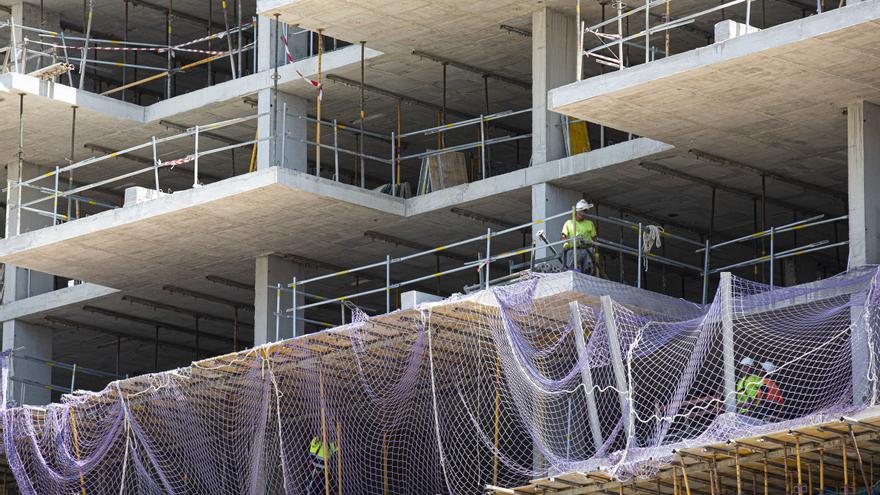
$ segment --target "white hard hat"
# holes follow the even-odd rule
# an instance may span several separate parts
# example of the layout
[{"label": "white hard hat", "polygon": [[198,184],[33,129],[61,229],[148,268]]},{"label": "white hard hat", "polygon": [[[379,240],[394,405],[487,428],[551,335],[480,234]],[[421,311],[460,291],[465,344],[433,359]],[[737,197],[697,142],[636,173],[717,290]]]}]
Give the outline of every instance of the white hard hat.
[{"label": "white hard hat", "polygon": [[762,365],[762,369],[767,372],[771,372],[775,371],[776,368],[774,364],[770,361],[765,361]]},{"label": "white hard hat", "polygon": [[592,208],[594,205],[586,200],[582,199],[577,202],[576,207],[575,206],[576,211],[585,211]]},{"label": "white hard hat", "polygon": [[740,365],[749,366],[754,366],[754,362],[752,358],[746,357],[740,361]]}]

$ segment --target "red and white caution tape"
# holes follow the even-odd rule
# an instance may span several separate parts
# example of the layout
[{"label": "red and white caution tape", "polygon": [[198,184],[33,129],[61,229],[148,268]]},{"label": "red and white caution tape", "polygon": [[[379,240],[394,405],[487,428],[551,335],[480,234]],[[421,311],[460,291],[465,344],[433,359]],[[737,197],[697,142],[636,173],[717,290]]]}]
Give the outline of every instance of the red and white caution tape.
[{"label": "red and white caution tape", "polygon": [[[297,69],[294,69],[301,79],[309,84],[318,90],[318,98],[320,101],[323,97],[323,85],[314,80],[308,78],[301,72]],[[282,36],[285,52],[288,63],[293,63],[293,58],[290,52],[288,42],[287,36]]]},{"label": "red and white caution tape", "polygon": [[175,166],[184,164],[193,161],[196,157],[193,155],[187,155],[187,156],[173,160],[164,161],[157,159],[157,165],[161,167],[169,167],[173,168]]}]

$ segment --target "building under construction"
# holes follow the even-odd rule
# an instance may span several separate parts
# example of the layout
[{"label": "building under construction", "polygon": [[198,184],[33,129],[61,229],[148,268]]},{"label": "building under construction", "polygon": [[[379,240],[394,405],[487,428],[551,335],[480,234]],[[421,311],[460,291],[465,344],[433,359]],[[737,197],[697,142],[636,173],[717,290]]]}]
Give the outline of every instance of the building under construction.
[{"label": "building under construction", "polygon": [[[724,0],[526,0],[355,2],[344,0],[0,0],[0,155],[6,163],[2,303],[2,493],[49,494],[616,494],[697,495],[877,493],[880,487],[880,316],[880,1]],[[597,230],[596,238],[560,240],[564,224],[588,218]]]}]

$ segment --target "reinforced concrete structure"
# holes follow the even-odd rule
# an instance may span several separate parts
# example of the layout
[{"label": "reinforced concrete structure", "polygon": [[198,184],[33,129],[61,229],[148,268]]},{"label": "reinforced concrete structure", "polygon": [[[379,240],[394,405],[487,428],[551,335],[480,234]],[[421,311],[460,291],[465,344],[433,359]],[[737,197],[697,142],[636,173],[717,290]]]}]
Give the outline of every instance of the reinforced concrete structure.
[{"label": "reinforced concrete structure", "polygon": [[[594,203],[600,278],[672,298],[631,303],[653,313],[674,303],[707,311],[730,275],[781,289],[815,282],[880,262],[880,133],[880,0],[840,2],[654,0],[632,5],[585,0],[510,0],[441,2],[316,0],[32,1],[1,1],[0,156],[5,166],[2,306],[3,350],[10,354],[5,401],[10,406],[44,406],[78,390],[99,391],[115,380],[174,369],[201,361],[460,294],[503,285],[534,271],[557,271],[560,231],[578,199]],[[576,488],[572,493],[645,488],[611,479],[556,478],[536,452],[532,466],[537,482],[521,478],[516,494]],[[873,405],[866,374],[849,370],[854,404]],[[852,362],[872,360],[868,343],[853,333]],[[677,466],[661,473],[660,492],[678,493]],[[870,303],[856,295],[847,310],[854,326]],[[875,432],[873,418],[855,432]],[[315,337],[324,351],[338,344]]]}]

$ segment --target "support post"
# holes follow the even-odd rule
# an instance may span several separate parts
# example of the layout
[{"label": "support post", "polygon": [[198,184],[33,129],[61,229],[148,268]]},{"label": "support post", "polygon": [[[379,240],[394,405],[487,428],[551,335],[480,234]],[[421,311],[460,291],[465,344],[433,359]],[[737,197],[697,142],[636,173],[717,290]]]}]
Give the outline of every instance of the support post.
[{"label": "support post", "polygon": [[[601,296],[601,306],[609,344],[609,348],[616,389],[617,389],[622,414],[626,414],[626,422],[628,443],[635,431],[635,417],[631,408],[628,383],[620,345],[619,334],[616,321],[614,320],[613,309],[613,302],[609,295]],[[625,413],[629,408],[629,414]]]},{"label": "support post", "polygon": [[589,365],[582,320],[577,301],[573,301],[569,303],[572,326],[577,350],[581,376],[588,412],[589,424],[595,453],[599,451],[603,442],[601,430],[601,424],[599,420],[591,369]]},{"label": "support post", "polygon": [[710,242],[707,238],[705,242],[704,253],[703,273],[702,294],[702,304],[706,304],[708,301],[709,275],[710,252],[711,248]]},{"label": "support post", "polygon": [[721,296],[722,343],[725,412],[731,413],[736,411],[736,381],[733,312],[732,276],[730,272],[722,272],[718,290]]},{"label": "support post", "polygon": [[639,221],[638,228],[638,238],[637,242],[638,246],[637,267],[637,287],[640,288],[642,287],[643,258],[644,257],[643,248],[643,224]]},{"label": "support post", "polygon": [[[875,193],[880,185],[880,105],[861,100],[847,106],[848,156],[848,210],[849,232],[849,267],[853,268],[880,262],[880,195]],[[850,312],[853,329],[851,340],[852,362],[867,363],[871,360],[869,350],[870,344],[863,296],[852,302]],[[877,384],[870,381],[864,367],[853,366],[852,383],[854,406],[877,403]]]},{"label": "support post", "polygon": [[491,255],[491,228],[488,227],[486,237],[486,252],[485,275],[485,289],[489,289],[490,285],[490,277]]},{"label": "support post", "polygon": [[[268,255],[255,258],[254,295],[254,345],[259,346],[273,341],[282,340],[301,335],[303,331],[302,310],[292,311],[293,305],[292,301],[283,295],[284,289],[295,277],[301,277],[302,266],[275,255]],[[282,315],[297,316],[291,326],[280,324]],[[305,304],[302,291],[297,291],[296,296],[296,307],[300,307]]]},{"label": "support post", "polygon": [[194,143],[194,177],[193,188],[199,187],[199,144],[200,126],[195,126]]},{"label": "support post", "polygon": [[532,71],[533,77],[532,100],[532,163],[537,165],[565,157],[566,152],[562,136],[563,128],[558,125],[559,116],[548,110],[548,91],[575,81],[577,77],[577,37],[576,20],[558,11],[546,7],[532,14]]},{"label": "support post", "polygon": [[391,259],[390,255],[386,255],[386,313],[391,313],[391,303],[390,299],[391,295]]}]

